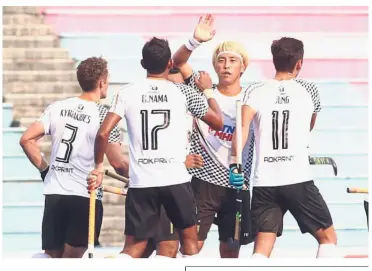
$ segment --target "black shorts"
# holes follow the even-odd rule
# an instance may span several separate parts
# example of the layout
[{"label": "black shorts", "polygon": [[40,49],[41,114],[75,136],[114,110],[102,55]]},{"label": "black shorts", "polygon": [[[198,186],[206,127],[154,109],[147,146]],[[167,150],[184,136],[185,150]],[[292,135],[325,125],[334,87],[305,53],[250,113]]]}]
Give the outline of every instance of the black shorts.
[{"label": "black shorts", "polygon": [[[89,209],[90,199],[85,197],[69,195],[53,195],[45,195],[45,204],[42,225],[42,250],[62,250],[65,243],[74,247],[87,247],[88,243]],[[102,222],[103,214],[103,208],[101,200],[96,200],[95,233],[95,243],[98,243]]]},{"label": "black shorts", "polygon": [[[235,229],[235,220],[237,208],[236,201],[236,190],[234,189],[212,184],[194,177],[192,179],[192,186],[194,193],[197,206],[198,218],[198,238],[202,241],[206,240],[211,226],[214,222],[218,227],[219,237],[219,241],[228,242],[229,238],[233,238]],[[241,216],[241,245],[245,245],[251,243],[253,240],[252,236],[251,219],[250,196],[250,191],[248,190],[242,192],[242,206],[243,208]]]},{"label": "black shorts", "polygon": [[151,245],[152,250],[156,250],[156,246],[158,242],[167,241],[178,241],[179,239],[179,230],[175,228],[173,224],[170,221],[163,206],[161,206],[160,217],[157,233],[155,237],[148,239],[148,247],[150,247]]},{"label": "black shorts", "polygon": [[258,232],[265,232],[276,233],[278,237],[282,235],[283,227],[283,218],[288,209],[296,220],[302,233],[314,233],[320,229],[325,229],[333,225],[333,222],[328,208],[322,196],[312,180],[305,182],[282,186],[270,187],[254,187],[252,197],[252,218],[253,228]]},{"label": "black shorts", "polygon": [[161,207],[163,205],[167,218],[168,216],[175,229],[179,229],[181,230],[197,224],[196,209],[195,202],[190,182],[185,182],[187,183],[161,187],[137,188],[129,188],[127,194],[125,206],[125,234],[133,236],[138,240],[142,240],[154,238],[157,238],[160,221]]}]

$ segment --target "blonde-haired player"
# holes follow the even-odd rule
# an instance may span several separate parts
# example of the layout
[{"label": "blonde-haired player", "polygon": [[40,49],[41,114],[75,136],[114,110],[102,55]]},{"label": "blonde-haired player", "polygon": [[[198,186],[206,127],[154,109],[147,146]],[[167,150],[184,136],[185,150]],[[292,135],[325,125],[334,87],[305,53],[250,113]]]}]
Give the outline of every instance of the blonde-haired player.
[{"label": "blonde-haired player", "polygon": [[[188,169],[192,177],[192,183],[198,210],[199,237],[198,248],[202,249],[211,225],[215,222],[218,226],[220,245],[220,257],[225,258],[235,258],[239,256],[239,249],[234,248],[229,245],[229,240],[233,240],[235,224],[236,208],[236,189],[229,184],[229,158],[231,150],[232,135],[235,129],[236,110],[235,106],[236,100],[242,100],[245,88],[241,87],[241,77],[249,63],[248,53],[240,43],[233,41],[226,41],[219,44],[214,50],[212,60],[215,71],[218,77],[218,83],[209,90],[220,106],[224,119],[224,126],[222,130],[216,131],[196,119],[191,139],[191,152],[199,154],[203,157],[204,164],[202,168]],[[193,51],[203,43],[212,39],[216,32],[213,26],[214,20],[212,15],[208,14],[201,17],[194,31],[194,35],[176,52],[173,58],[174,66],[180,69],[186,83],[195,88],[201,87],[198,79],[206,75],[202,72],[193,71],[187,62]],[[243,192],[243,206],[240,245],[244,245],[252,242],[251,236],[250,213],[250,193],[248,189]],[[244,147],[244,179],[242,178],[248,188],[253,154],[253,136]]]}]

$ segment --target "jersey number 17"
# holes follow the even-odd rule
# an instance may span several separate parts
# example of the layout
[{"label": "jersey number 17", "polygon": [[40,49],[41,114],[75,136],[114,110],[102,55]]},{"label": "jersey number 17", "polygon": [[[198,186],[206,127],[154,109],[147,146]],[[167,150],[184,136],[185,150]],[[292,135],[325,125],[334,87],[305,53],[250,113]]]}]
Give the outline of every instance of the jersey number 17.
[{"label": "jersey number 17", "polygon": [[149,110],[141,110],[140,113],[141,113],[142,121],[142,146],[143,150],[148,150],[149,148],[149,137],[150,137],[151,145],[151,150],[157,150],[158,148],[158,131],[164,129],[165,129],[169,126],[170,122],[170,110],[151,110],[151,114],[163,114],[164,118],[163,123],[159,125],[154,126],[151,131],[150,135],[149,134],[148,128],[149,116]]}]

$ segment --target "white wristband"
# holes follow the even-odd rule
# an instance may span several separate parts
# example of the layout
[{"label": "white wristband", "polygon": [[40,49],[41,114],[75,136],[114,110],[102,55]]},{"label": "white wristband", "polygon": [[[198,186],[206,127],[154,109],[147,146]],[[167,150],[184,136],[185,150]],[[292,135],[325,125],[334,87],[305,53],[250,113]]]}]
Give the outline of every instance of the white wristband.
[{"label": "white wristband", "polygon": [[202,44],[193,37],[189,39],[185,44],[186,48],[191,51],[195,50],[197,47],[201,45]]},{"label": "white wristband", "polygon": [[230,163],[232,164],[236,164],[237,162],[237,157],[235,156],[231,156]]},{"label": "white wristband", "polygon": [[205,89],[203,92],[204,96],[208,99],[213,98],[213,91],[214,93],[213,89]]}]

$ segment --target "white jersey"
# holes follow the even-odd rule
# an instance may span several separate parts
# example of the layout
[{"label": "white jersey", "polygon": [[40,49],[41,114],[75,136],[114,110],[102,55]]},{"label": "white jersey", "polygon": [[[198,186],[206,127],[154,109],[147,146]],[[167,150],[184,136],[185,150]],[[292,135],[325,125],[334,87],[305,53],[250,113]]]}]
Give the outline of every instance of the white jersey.
[{"label": "white jersey", "polygon": [[[55,102],[48,106],[38,121],[43,124],[46,135],[51,135],[52,143],[52,147],[49,171],[44,180],[44,194],[72,195],[85,197],[89,197],[86,179],[88,175],[94,168],[94,147],[96,135],[100,126],[108,111],[104,106],[95,102],[88,101],[75,97]],[[109,143],[120,142],[120,129],[116,126],[109,136]],[[98,188],[97,195],[98,200],[102,198],[102,191]]]},{"label": "white jersey", "polygon": [[244,99],[243,104],[248,105],[256,111],[253,121],[256,147],[256,165],[254,175],[254,186],[279,186],[286,185],[308,181],[312,179],[310,171],[308,156],[308,147],[310,136],[310,124],[313,113],[320,111],[320,105],[318,89],[314,84],[300,79],[293,79],[281,81],[271,80],[248,88]]},{"label": "white jersey", "polygon": [[[224,95],[218,90],[215,84],[213,90],[214,96],[220,108],[223,115],[224,126],[221,131],[216,131],[208,126],[207,124],[197,120],[192,136],[191,152],[199,154],[203,157],[204,165],[202,168],[192,168],[188,170],[192,175],[202,180],[218,185],[226,187],[235,188],[229,184],[229,159],[231,155],[232,137],[235,130],[236,122],[236,100],[243,100],[244,88],[237,96],[228,96]],[[246,185],[249,185],[249,180],[251,173],[251,168],[253,157],[254,136],[252,131],[248,140],[243,149],[243,166]],[[200,74],[194,70],[192,76],[185,81],[195,89],[198,89],[195,83],[195,78],[199,78]]]},{"label": "white jersey", "polygon": [[187,141],[190,120],[187,115],[188,110],[193,116],[200,118],[206,115],[208,109],[208,105],[200,95],[193,89],[186,85],[182,84],[173,83],[167,80],[149,79],[144,80],[124,86],[114,97],[110,111],[126,119],[128,131],[129,139],[130,171],[129,169],[130,187],[155,187],[166,186],[184,183],[190,181],[191,177],[188,173],[184,164],[188,142]]}]

